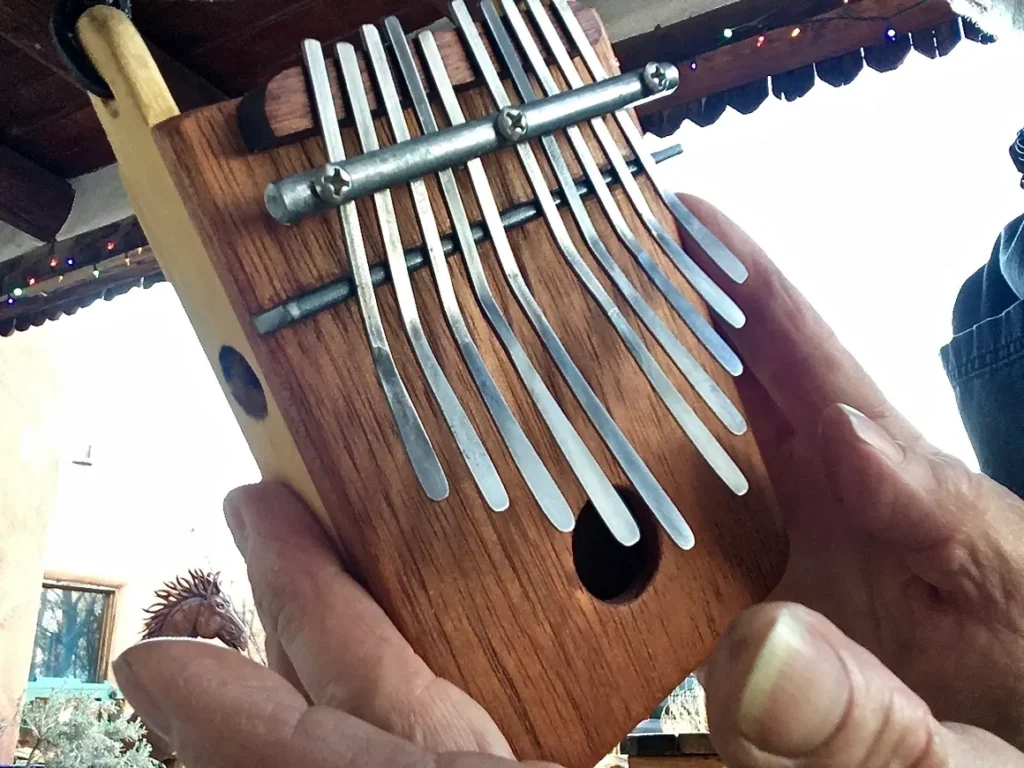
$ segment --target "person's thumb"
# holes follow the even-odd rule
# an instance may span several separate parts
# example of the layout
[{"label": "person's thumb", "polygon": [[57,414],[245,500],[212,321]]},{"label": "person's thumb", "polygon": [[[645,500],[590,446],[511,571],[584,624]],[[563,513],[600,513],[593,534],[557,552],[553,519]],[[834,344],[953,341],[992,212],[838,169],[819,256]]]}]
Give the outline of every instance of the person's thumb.
[{"label": "person's thumb", "polygon": [[1024,755],[990,734],[967,726],[946,726],[937,722],[924,702],[866,650],[856,644],[823,617],[798,605],[776,604],[753,608],[735,621],[704,668],[712,742],[729,768],[866,768],[876,766],[895,768],[967,768],[995,765],[1011,768],[1024,768]]}]

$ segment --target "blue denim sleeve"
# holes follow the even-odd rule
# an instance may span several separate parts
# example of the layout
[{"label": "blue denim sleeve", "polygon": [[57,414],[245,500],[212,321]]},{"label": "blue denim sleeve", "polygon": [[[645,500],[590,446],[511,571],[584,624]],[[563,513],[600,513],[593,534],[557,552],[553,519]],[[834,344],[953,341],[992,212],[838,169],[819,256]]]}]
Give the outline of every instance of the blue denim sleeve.
[{"label": "blue denim sleeve", "polygon": [[943,364],[955,392],[960,411],[983,472],[1024,498],[1024,299],[1024,216],[1010,224],[1002,233],[987,265],[971,277],[961,290],[954,309],[952,341],[941,352]]}]

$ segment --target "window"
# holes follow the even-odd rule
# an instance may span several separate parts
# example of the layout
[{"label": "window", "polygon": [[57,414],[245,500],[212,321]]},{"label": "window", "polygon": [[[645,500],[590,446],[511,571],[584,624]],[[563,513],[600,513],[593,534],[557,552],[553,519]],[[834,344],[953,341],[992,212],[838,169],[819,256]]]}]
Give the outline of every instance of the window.
[{"label": "window", "polygon": [[113,623],[114,593],[112,589],[85,585],[50,582],[43,583],[29,681],[37,681],[55,679],[72,680],[84,683],[100,683],[104,681],[109,660],[111,634]]}]

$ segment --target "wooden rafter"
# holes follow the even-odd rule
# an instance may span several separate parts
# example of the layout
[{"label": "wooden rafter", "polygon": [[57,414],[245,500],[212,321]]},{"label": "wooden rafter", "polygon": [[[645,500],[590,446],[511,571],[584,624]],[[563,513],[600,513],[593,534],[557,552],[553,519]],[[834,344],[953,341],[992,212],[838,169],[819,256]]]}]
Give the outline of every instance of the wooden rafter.
[{"label": "wooden rafter", "polygon": [[743,30],[764,25],[768,28],[787,26],[840,9],[847,5],[855,5],[862,0],[846,3],[842,0],[793,0],[783,3],[772,0],[746,0],[742,2],[731,2],[707,13],[685,19],[674,24],[660,27],[644,34],[617,42],[615,49],[624,70],[638,67],[653,59],[665,59],[676,60],[683,56],[692,57],[722,47],[724,29]]},{"label": "wooden rafter", "polygon": [[[76,81],[59,57],[52,42],[49,30],[50,3],[42,0],[23,0],[19,3],[0,3],[0,36],[56,74],[72,83]],[[186,109],[207,105],[223,99],[225,95],[201,76],[154,46],[150,45],[153,56],[179,105]]]},{"label": "wooden rafter", "polygon": [[0,264],[0,299],[16,288],[22,288],[26,296],[34,293],[32,288],[50,278],[65,274],[81,267],[90,266],[116,255],[120,255],[147,245],[147,240],[135,216],[130,217],[58,242],[50,242],[28,252],[13,260]]},{"label": "wooden rafter", "polygon": [[40,167],[30,160],[0,143],[0,221],[45,242],[53,239],[68,219],[75,196],[75,190],[68,181]]},{"label": "wooden rafter", "polygon": [[132,217],[60,242],[47,244],[25,254],[13,263],[0,264],[0,338],[71,313],[100,299],[111,300],[137,286],[147,287],[163,280],[163,275],[136,218]]},{"label": "wooden rafter", "polygon": [[[743,39],[698,55],[692,53],[689,38],[673,38],[666,33],[660,34],[655,53],[648,52],[647,57],[666,58],[681,67],[681,83],[677,92],[666,98],[641,107],[638,111],[642,116],[663,115],[705,98],[729,92],[749,84],[766,83],[767,78],[793,72],[845,54],[886,44],[886,34],[890,29],[897,35],[897,41],[908,40],[910,33],[937,28],[957,20],[957,16],[945,0],[860,0],[818,16],[794,20],[787,25],[743,34]],[[713,20],[720,39],[722,31],[718,20]],[[798,26],[800,30],[796,37],[792,34]]]}]

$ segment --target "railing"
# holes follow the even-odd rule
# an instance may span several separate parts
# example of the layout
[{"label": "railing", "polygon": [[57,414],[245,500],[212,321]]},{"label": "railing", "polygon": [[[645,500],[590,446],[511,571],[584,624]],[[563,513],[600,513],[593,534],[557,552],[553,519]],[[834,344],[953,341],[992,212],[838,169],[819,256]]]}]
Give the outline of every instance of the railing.
[{"label": "railing", "polygon": [[38,699],[48,699],[56,693],[88,696],[99,701],[123,700],[123,694],[111,684],[106,682],[98,683],[83,682],[72,678],[39,678],[28,682],[25,694],[25,703]]}]

